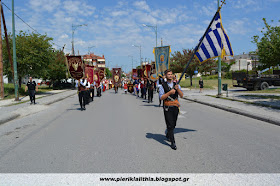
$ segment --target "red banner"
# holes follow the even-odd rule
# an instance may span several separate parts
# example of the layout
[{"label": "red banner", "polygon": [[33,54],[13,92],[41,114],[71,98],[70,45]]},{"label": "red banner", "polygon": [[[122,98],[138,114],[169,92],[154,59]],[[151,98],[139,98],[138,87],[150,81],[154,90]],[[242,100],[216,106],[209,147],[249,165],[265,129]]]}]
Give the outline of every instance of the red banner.
[{"label": "red banner", "polygon": [[121,83],[121,68],[113,68],[112,70],[113,74],[112,72],[113,76],[113,82],[114,84],[119,83]]},{"label": "red banner", "polygon": [[91,84],[93,83],[94,79],[94,70],[93,66],[90,66],[86,65],[85,68],[85,76]]},{"label": "red banner", "polygon": [[134,80],[137,79],[138,75],[137,73],[137,69],[133,69],[132,72],[132,77]]},{"label": "red banner", "polygon": [[99,86],[100,82],[99,73],[99,69],[98,68],[94,68],[94,74],[93,79],[96,83],[97,86]]},{"label": "red banner", "polygon": [[144,73],[142,69],[137,69],[137,75],[139,78],[143,78],[144,77]]},{"label": "red banner", "polygon": [[150,77],[151,71],[151,67],[153,67],[149,64],[148,64],[144,67],[146,67],[144,75],[148,78]]},{"label": "red banner", "polygon": [[84,77],[84,66],[83,62],[81,58],[81,56],[66,56],[67,58],[67,63],[69,72],[72,78],[79,80]]},{"label": "red banner", "polygon": [[103,67],[99,67],[99,76],[101,82],[105,76],[105,68]]}]

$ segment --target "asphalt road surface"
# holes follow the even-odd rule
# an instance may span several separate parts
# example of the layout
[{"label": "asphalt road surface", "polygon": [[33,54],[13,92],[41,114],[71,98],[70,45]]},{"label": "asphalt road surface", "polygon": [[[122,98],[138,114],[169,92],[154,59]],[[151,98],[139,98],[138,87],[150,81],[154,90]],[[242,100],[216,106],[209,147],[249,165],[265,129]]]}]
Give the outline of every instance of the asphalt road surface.
[{"label": "asphalt road surface", "polygon": [[280,173],[280,127],[270,124],[181,99],[181,110],[175,131],[175,137],[178,150],[172,150],[169,143],[165,138],[165,125],[162,107],[158,108],[158,94],[154,95],[154,103],[149,103],[130,94],[126,94],[120,89],[117,95],[113,90],[107,91],[99,98],[95,98],[94,102],[86,106],[87,111],[80,111],[77,97],[76,95],[46,107],[43,111],[0,125],[0,173],[7,173]]}]

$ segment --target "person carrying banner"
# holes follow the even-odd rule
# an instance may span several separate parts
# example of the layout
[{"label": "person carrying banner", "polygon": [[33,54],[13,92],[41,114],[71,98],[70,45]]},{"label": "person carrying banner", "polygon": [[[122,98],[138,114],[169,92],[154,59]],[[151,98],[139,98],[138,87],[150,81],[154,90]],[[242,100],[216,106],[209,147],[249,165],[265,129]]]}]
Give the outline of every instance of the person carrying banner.
[{"label": "person carrying banner", "polygon": [[90,83],[87,78],[85,78],[86,82],[86,95],[85,93],[86,100],[86,104],[89,104],[90,100]]},{"label": "person carrying banner", "polygon": [[91,101],[92,100],[93,102],[94,98],[94,93],[95,81],[93,81],[90,85]]},{"label": "person carrying banner", "polygon": [[29,81],[27,83],[25,88],[25,92],[27,92],[28,89],[28,91],[31,103],[30,102],[30,106],[32,103],[35,104],[36,104],[35,101],[35,94],[37,90],[38,92],[38,87],[35,81],[32,81],[32,77],[29,77]]},{"label": "person carrying banner", "polygon": [[97,93],[97,97],[101,97],[101,83],[98,81],[96,84]]},{"label": "person carrying banner", "polygon": [[[160,88],[161,87],[163,82],[164,82],[165,77],[160,75],[159,76],[159,80],[158,78],[157,83],[158,93]],[[161,105],[161,100],[159,95],[159,108]]]},{"label": "person carrying banner", "polygon": [[115,94],[118,93],[118,84],[116,82],[114,86]]},{"label": "person carrying banner", "polygon": [[84,78],[80,80],[78,80],[78,81],[76,85],[76,86],[78,89],[78,93],[79,101],[81,109],[81,111],[86,110],[85,105],[85,101],[86,87],[86,83],[87,83],[85,79]]},{"label": "person carrying banner", "polygon": [[154,86],[154,82],[150,80],[152,79],[148,78],[147,82],[148,96],[148,103],[153,102],[153,94]]},{"label": "person carrying banner", "polygon": [[128,87],[127,82],[124,82],[124,87],[123,85],[124,89],[125,94],[127,94]]},{"label": "person carrying banner", "polygon": [[162,86],[159,87],[159,95],[161,100],[164,100],[164,105],[163,107],[165,120],[167,128],[167,132],[166,137],[170,140],[172,149],[175,150],[177,149],[174,136],[174,129],[176,126],[176,124],[179,112],[179,108],[180,104],[178,100],[178,96],[183,97],[183,93],[181,89],[180,85],[174,83],[173,80],[173,76],[172,71],[168,69],[168,70],[165,71],[165,75],[167,79],[167,81],[162,83]]}]

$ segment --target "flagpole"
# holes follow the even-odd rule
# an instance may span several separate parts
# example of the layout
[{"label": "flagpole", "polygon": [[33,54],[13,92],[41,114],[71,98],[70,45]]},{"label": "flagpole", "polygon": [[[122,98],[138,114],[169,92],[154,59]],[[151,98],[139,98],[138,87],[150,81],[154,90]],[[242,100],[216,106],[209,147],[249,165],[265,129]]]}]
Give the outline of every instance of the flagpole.
[{"label": "flagpole", "polygon": [[189,66],[191,61],[193,60],[194,56],[201,44],[208,31],[216,17],[220,10],[219,8],[218,10],[215,14],[207,28],[203,36],[194,50],[194,51],[184,70],[181,75],[179,81],[176,83],[179,84],[183,76],[186,72],[188,67]]},{"label": "flagpole", "polygon": [[[218,57],[218,96],[222,95],[221,94],[221,57]],[[217,0],[218,4],[218,10],[219,8],[219,0]]]}]

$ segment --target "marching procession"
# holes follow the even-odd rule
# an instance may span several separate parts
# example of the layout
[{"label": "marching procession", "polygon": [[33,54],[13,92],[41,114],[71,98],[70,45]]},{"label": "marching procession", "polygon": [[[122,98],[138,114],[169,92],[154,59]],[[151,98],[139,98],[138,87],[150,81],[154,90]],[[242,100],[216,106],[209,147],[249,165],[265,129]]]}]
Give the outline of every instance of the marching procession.
[{"label": "marching procession", "polygon": [[[222,6],[220,6],[205,32],[203,37],[199,42],[184,69],[178,81],[177,78],[170,69],[170,60],[171,46],[166,46],[154,47],[153,52],[156,60],[150,64],[148,63],[142,63],[141,56],[141,46],[132,45],[140,48],[140,65],[136,69],[132,69],[129,77],[123,74],[122,68],[112,68],[112,77],[107,78],[105,75],[105,58],[96,56],[93,58],[89,58],[86,54],[82,60],[82,56],[68,55],[67,58],[67,64],[70,75],[76,80],[76,86],[78,89],[78,95],[81,111],[86,110],[85,106],[94,100],[94,93],[96,89],[96,95],[100,97],[105,90],[113,87],[116,95],[119,91],[119,87],[124,88],[124,93],[130,92],[132,94],[136,96],[136,98],[148,99],[148,103],[153,103],[155,89],[158,93],[159,105],[160,108],[163,101],[163,109],[166,126],[166,138],[171,144],[171,149],[176,150],[177,148],[174,136],[174,129],[176,126],[180,105],[178,98],[183,98],[183,93],[179,84],[187,69],[194,57],[196,57],[201,63],[211,58],[219,56],[217,52],[217,48],[224,49],[220,53],[225,56],[233,55],[228,38],[225,32],[214,40],[209,40],[212,29],[222,29],[220,21],[221,20],[219,12]],[[209,48],[204,47],[209,45],[208,42],[215,43]],[[94,66],[93,60],[100,59],[100,61],[96,61]],[[99,66],[96,64],[102,64],[103,62],[104,66]],[[222,48],[226,46],[227,50]],[[221,38],[225,39],[222,42]]]},{"label": "marching procession", "polygon": [[[143,67],[143,69],[137,70],[137,74],[132,74],[131,78],[130,80],[121,77],[122,69],[120,68],[113,68],[112,70],[113,78],[108,80],[106,78],[103,69],[93,68],[86,71],[81,68],[83,70],[81,72],[77,72],[78,68],[72,72],[69,70],[72,76],[80,77],[80,79],[76,80],[76,87],[78,91],[78,97],[81,110],[82,111],[86,110],[86,105],[93,101],[94,101],[95,90],[96,92],[96,96],[99,97],[107,90],[114,88],[115,94],[118,94],[119,88],[123,89],[125,95],[128,91],[132,95],[136,96],[137,100],[141,98],[145,100],[149,103],[153,103],[154,95],[157,91],[158,93],[159,104],[158,107],[161,107],[161,101],[163,101],[163,108],[164,116],[166,124],[166,140],[170,142],[173,150],[178,149],[175,142],[174,131],[178,117],[180,104],[178,100],[178,96],[183,97],[183,93],[180,86],[177,82],[176,77],[169,68],[165,68],[164,75],[159,74],[157,78],[152,79],[151,73],[153,69],[151,65],[148,64]],[[74,60],[78,64],[83,64],[81,58],[76,56],[71,58],[68,56],[69,67],[71,67]],[[92,72],[91,74],[88,72]]]}]

